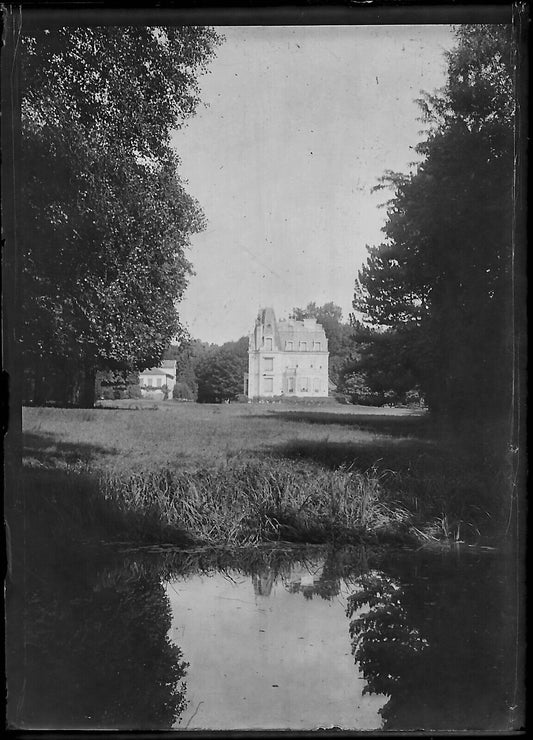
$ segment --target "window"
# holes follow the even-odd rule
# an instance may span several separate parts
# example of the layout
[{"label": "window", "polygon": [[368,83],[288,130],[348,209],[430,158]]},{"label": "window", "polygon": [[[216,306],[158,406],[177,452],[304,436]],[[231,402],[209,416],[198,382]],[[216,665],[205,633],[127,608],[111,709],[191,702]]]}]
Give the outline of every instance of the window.
[{"label": "window", "polygon": [[288,351],[292,351],[293,349],[293,341],[287,341],[286,344],[286,350]]},{"label": "window", "polygon": [[267,351],[271,351],[272,349],[272,339],[273,338],[270,337],[266,338],[265,345]]},{"label": "window", "polygon": [[307,342],[305,341],[300,341],[299,344],[299,350],[302,351],[307,351]]},{"label": "window", "polygon": [[320,379],[318,378],[314,378],[314,392],[320,392]]},{"label": "window", "polygon": [[308,378],[303,376],[300,380],[300,391],[303,392],[307,392],[308,390]]},{"label": "window", "polygon": [[266,357],[264,361],[264,370],[268,372],[272,372],[273,370],[273,358],[271,357]]},{"label": "window", "polygon": [[288,391],[289,393],[293,393],[295,389],[294,377],[288,377]]},{"label": "window", "polygon": [[317,341],[313,343],[313,349],[316,351],[320,351],[321,349],[321,343],[318,341]]},{"label": "window", "polygon": [[161,387],[162,383],[162,378],[160,377],[159,376],[156,380],[156,385],[157,387]]},{"label": "window", "polygon": [[152,386],[152,379],[153,378],[149,377],[147,378],[146,379],[146,385],[148,386]]},{"label": "window", "polygon": [[266,393],[272,393],[273,391],[273,378],[269,377],[268,377],[264,379],[264,389]]}]

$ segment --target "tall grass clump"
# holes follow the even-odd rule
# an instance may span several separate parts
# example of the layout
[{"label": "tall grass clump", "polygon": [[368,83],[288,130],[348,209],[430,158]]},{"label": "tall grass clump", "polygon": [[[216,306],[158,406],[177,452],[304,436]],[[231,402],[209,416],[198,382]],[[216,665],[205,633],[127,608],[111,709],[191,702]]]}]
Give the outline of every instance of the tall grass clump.
[{"label": "tall grass clump", "polygon": [[291,461],[273,460],[231,461],[217,467],[189,472],[170,470],[125,476],[106,475],[102,480],[104,498],[125,515],[143,517],[149,529],[182,529],[198,541],[226,545],[251,545],[266,541],[284,541],[317,543],[335,540],[346,541],[360,541],[399,527],[407,516],[403,510],[387,506],[379,478],[375,470],[361,472],[344,467],[331,471],[309,465],[295,466]]},{"label": "tall grass clump", "polygon": [[424,454],[402,469],[387,469],[376,465],[363,469],[344,464],[332,469],[306,460],[298,461],[269,457],[230,457],[217,465],[188,470],[164,468],[127,474],[94,470],[89,466],[75,465],[58,468],[27,468],[24,472],[23,496],[16,499],[15,510],[9,513],[8,522],[14,518],[31,538],[93,542],[165,543],[178,546],[203,545],[230,548],[277,542],[355,544],[384,542],[406,544],[433,541],[477,541],[500,531],[505,518],[505,497],[500,495],[506,481],[497,479],[491,487],[477,468]]},{"label": "tall grass clump", "polygon": [[198,545],[237,547],[276,542],[307,543],[356,543],[373,541],[406,531],[406,512],[388,503],[378,473],[373,469],[363,472],[344,467],[331,471],[306,463],[299,465],[275,458],[244,460],[233,458],[218,466],[188,471],[165,469],[128,475],[99,472],[80,465],[51,469],[33,467],[23,470],[22,490],[8,514],[8,521],[19,541],[63,544],[74,543],[96,544],[104,542],[163,543],[179,546]]},{"label": "tall grass clump", "polygon": [[382,471],[382,485],[388,490],[391,497],[409,512],[412,531],[424,541],[437,540],[478,542],[485,538],[495,541],[506,536],[506,524],[509,518],[511,479],[508,467],[474,459],[469,455],[456,450],[445,449],[436,454],[424,453],[411,460],[407,467]]}]

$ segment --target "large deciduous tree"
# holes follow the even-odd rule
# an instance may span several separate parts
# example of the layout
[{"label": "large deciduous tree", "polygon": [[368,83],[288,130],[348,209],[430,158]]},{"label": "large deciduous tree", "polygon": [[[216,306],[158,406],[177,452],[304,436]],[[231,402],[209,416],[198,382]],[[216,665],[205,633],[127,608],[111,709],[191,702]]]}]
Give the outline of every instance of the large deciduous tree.
[{"label": "large deciduous tree", "polygon": [[511,280],[513,237],[513,159],[515,100],[512,32],[510,26],[464,26],[456,29],[457,45],[448,55],[448,77],[446,87],[420,101],[428,128],[427,137],[417,148],[423,159],[411,175],[386,174],[384,183],[394,188],[394,197],[389,201],[384,243],[370,249],[370,255],[359,276],[363,294],[355,295],[354,308],[364,311],[374,324],[384,326],[408,338],[414,371],[431,410],[459,427],[464,423],[497,420],[510,408],[512,357],[512,303]]},{"label": "large deciduous tree", "polygon": [[[175,304],[182,296],[191,267],[185,253],[191,234],[203,227],[203,216],[197,203],[186,193],[177,173],[178,160],[170,145],[170,133],[195,111],[199,101],[197,75],[204,70],[219,39],[211,28],[100,27],[32,30],[22,43],[21,82],[22,140],[21,189],[22,304],[20,337],[25,366],[34,380],[34,399],[39,402],[52,392],[57,400],[92,405],[94,398],[94,378],[97,370],[141,370],[156,363],[180,328]],[[50,390],[50,379],[55,379],[56,390]]]}]

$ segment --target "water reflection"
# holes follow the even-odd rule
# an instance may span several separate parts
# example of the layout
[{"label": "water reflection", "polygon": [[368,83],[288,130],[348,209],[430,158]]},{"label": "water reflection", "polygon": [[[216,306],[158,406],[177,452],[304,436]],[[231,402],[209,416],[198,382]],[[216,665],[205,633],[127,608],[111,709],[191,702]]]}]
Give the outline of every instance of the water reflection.
[{"label": "water reflection", "polygon": [[352,618],[349,629],[352,642],[352,653],[367,682],[363,693],[377,693],[393,695],[404,674],[409,672],[410,665],[419,653],[428,647],[428,642],[410,622],[402,601],[402,590],[397,580],[375,571],[362,575],[358,579],[359,590],[348,598],[347,616]]},{"label": "water reflection", "polygon": [[504,561],[490,556],[457,558],[420,554],[382,565],[388,572],[371,571],[360,576],[347,606],[353,655],[367,682],[365,691],[391,696],[381,711],[385,730],[474,730],[497,731],[516,729],[519,725],[514,713],[516,680],[514,665],[517,650],[514,608]]},{"label": "water reflection", "polygon": [[331,600],[340,593],[341,586],[339,577],[335,569],[331,567],[331,555],[317,568],[313,571],[305,573],[294,574],[286,586],[289,593],[301,593],[306,600],[311,600],[315,595],[327,601]]},{"label": "water reflection", "polygon": [[42,561],[29,559],[8,600],[8,719],[14,727],[66,729],[308,729],[338,727],[353,730],[509,730],[519,726],[511,708],[516,704],[516,614],[507,561],[489,554],[365,551],[364,547],[339,550],[258,550],[247,554],[215,553],[132,553],[101,558],[93,553],[59,553]]},{"label": "water reflection", "polygon": [[190,709],[184,715],[184,726],[200,729],[279,728],[304,729],[335,726],[348,729],[421,730],[508,730],[519,725],[513,716],[516,645],[514,601],[509,586],[508,561],[491,553],[451,552],[372,552],[351,548],[283,562],[224,563],[224,570],[204,564],[203,575],[176,576],[172,582],[173,630],[190,663],[189,682]]},{"label": "water reflection", "polygon": [[171,620],[170,606],[157,572],[137,568],[135,562],[125,562],[101,568],[93,567],[72,553],[70,562],[59,564],[54,572],[46,567],[26,574],[24,588],[15,593],[8,610],[8,697],[8,719],[15,727],[63,729],[167,729],[176,724],[186,705],[184,679],[187,670],[181,651],[168,637]]},{"label": "water reflection", "polygon": [[[349,584],[333,566],[338,555],[324,552],[314,556],[289,555],[285,561],[256,562],[252,569],[237,560],[211,569],[204,563],[204,572],[182,576],[177,571],[167,586],[167,592],[174,611],[171,633],[182,647],[188,663],[188,696],[190,704],[183,717],[182,726],[189,729],[217,730],[288,729],[299,730],[336,727],[348,729],[379,729],[382,723],[379,711],[388,697],[364,695],[365,680],[353,665],[345,611]],[[358,572],[358,558],[352,557],[351,568]]]}]

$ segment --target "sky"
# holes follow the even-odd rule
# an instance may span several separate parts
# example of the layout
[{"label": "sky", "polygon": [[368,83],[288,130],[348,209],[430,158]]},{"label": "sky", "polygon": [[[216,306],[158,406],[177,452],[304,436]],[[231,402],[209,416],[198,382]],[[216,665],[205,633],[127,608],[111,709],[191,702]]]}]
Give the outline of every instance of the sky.
[{"label": "sky", "polygon": [[406,172],[417,158],[414,148],[421,138],[420,110],[415,101],[423,90],[431,92],[445,85],[446,63],[444,52],[454,45],[450,26],[345,26],[227,27],[217,29],[225,38],[206,74],[200,78],[202,104],[187,125],[174,133],[172,142],[181,160],[180,174],[189,193],[199,201],[207,221],[205,231],[192,236],[188,257],[196,270],[177,312],[193,337],[218,344],[236,339],[251,332],[259,307],[272,306],[278,318],[286,318],[294,306],[303,307],[313,300],[319,305],[331,301],[341,306],[346,321],[351,308],[355,279],[367,255],[367,246],[380,244],[387,210],[381,206],[391,195],[386,191],[372,192],[386,170]]}]

